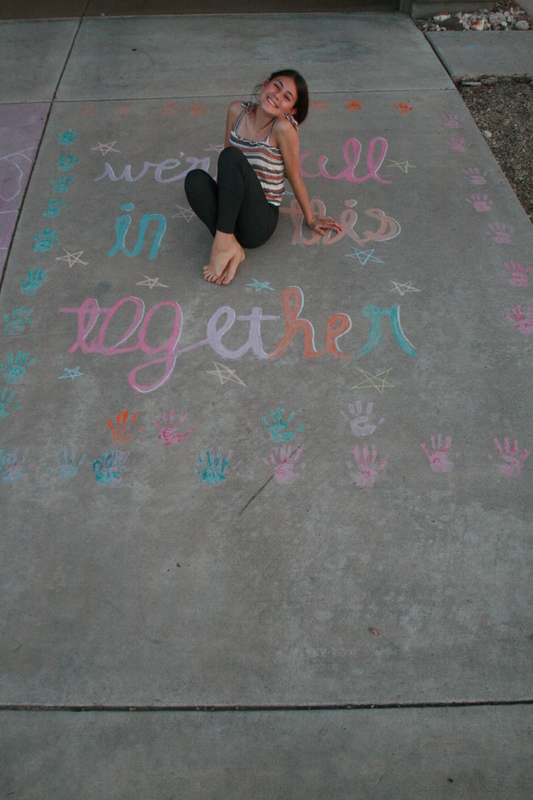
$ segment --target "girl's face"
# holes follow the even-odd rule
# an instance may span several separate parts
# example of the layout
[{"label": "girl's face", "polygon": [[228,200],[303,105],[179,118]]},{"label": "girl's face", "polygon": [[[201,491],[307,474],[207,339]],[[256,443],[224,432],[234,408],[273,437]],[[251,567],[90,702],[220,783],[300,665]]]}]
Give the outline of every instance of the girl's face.
[{"label": "girl's face", "polygon": [[268,78],[262,86],[260,97],[260,105],[265,112],[272,116],[282,116],[287,113],[290,114],[294,109],[297,99],[297,91],[295,83],[292,78],[285,76],[279,76],[269,81]]}]

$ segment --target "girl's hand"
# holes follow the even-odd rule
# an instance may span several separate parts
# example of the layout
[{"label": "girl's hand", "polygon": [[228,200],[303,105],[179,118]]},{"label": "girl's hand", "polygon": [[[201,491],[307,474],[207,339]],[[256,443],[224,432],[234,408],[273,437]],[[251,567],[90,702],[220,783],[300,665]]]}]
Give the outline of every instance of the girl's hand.
[{"label": "girl's hand", "polygon": [[343,230],[341,223],[331,218],[321,218],[313,217],[310,221],[306,223],[311,230],[321,235],[325,235],[333,230],[339,233]]}]

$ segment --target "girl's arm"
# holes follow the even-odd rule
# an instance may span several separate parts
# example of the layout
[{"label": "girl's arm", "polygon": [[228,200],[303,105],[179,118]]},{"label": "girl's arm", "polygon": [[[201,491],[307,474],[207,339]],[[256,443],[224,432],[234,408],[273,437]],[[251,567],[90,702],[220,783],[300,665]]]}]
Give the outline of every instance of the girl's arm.
[{"label": "girl's arm", "polygon": [[228,109],[226,124],[225,140],[224,147],[226,148],[230,145],[229,141],[230,133],[233,129],[236,123],[239,114],[242,109],[242,102],[238,101],[233,101],[230,105]]}]

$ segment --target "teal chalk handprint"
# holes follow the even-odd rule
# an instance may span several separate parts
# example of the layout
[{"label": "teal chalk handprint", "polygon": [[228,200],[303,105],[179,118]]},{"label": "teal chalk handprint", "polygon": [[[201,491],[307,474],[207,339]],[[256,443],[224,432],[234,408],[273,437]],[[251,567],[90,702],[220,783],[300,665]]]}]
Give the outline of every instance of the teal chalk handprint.
[{"label": "teal chalk handprint", "polygon": [[26,472],[23,465],[28,453],[28,448],[25,449],[19,460],[19,451],[17,447],[12,452],[0,447],[0,473],[4,485],[12,485],[16,483],[20,480],[26,480],[34,464],[30,464]]},{"label": "teal chalk handprint", "polygon": [[78,140],[78,133],[72,130],[67,130],[57,135],[60,145],[67,145],[73,142]]},{"label": "teal chalk handprint", "polygon": [[[13,389],[10,394],[8,394],[9,390],[6,386],[0,394],[0,420],[10,415],[13,412],[7,410],[15,395],[15,391]],[[19,408],[19,404],[15,404],[12,406],[12,410],[15,410]]]},{"label": "teal chalk handprint", "polygon": [[60,479],[65,480],[69,480],[75,476],[79,468],[87,460],[87,454],[83,455],[80,460],[76,463],[76,448],[72,446],[69,458],[69,449],[66,444],[62,449],[62,453],[61,458],[57,450],[53,452],[53,456],[58,465],[53,469],[49,467],[48,470],[54,480]]},{"label": "teal chalk handprint", "polygon": [[32,246],[32,250],[36,252],[45,252],[50,251],[53,247],[58,245],[59,243],[56,230],[45,229],[39,234],[35,234],[34,237],[35,242]]},{"label": "teal chalk handprint", "polygon": [[36,358],[32,358],[28,361],[29,356],[28,352],[23,353],[20,349],[14,356],[13,352],[8,353],[8,361],[7,365],[0,365],[0,369],[4,374],[4,378],[7,383],[13,385],[20,383],[28,367],[32,366],[36,362]]},{"label": "teal chalk handprint", "polygon": [[4,329],[4,332],[10,335],[15,335],[23,331],[27,325],[33,323],[33,319],[31,316],[33,309],[26,309],[26,307],[18,307],[13,309],[11,316],[8,314],[3,314],[3,318],[7,323]]},{"label": "teal chalk handprint", "polygon": [[122,480],[122,474],[128,469],[122,464],[126,459],[128,454],[123,451],[117,450],[113,450],[104,453],[92,463],[96,481],[101,484],[107,486],[117,486]]},{"label": "teal chalk handprint", "polygon": [[219,486],[226,478],[225,472],[228,466],[233,451],[229,451],[228,458],[223,457],[220,451],[215,454],[213,449],[209,449],[206,453],[199,453],[199,459],[200,465],[195,468],[196,473],[198,476],[201,484],[205,484],[208,486]]},{"label": "teal chalk handprint", "polygon": [[54,193],[65,193],[68,189],[69,184],[74,180],[74,176],[63,175],[58,177],[56,181],[52,180],[50,182],[52,185]]},{"label": "teal chalk handprint", "polygon": [[47,218],[53,218],[59,215],[62,208],[69,204],[63,199],[55,198],[53,199],[48,199],[47,204],[47,211],[43,212],[43,216]]},{"label": "teal chalk handprint", "polygon": [[277,412],[271,410],[270,414],[272,421],[270,425],[265,416],[261,416],[263,421],[269,431],[271,440],[276,443],[288,443],[295,437],[297,433],[304,430],[304,426],[299,426],[295,431],[288,431],[288,423],[290,423],[295,415],[294,411],[289,415],[286,422],[283,421],[283,416],[284,410],[278,407]]},{"label": "teal chalk handprint", "polygon": [[50,277],[45,270],[36,269],[32,271],[28,270],[26,279],[20,279],[21,288],[21,292],[27,296],[33,296],[42,285],[48,281]]},{"label": "teal chalk handprint", "polygon": [[80,159],[70,154],[66,154],[68,155],[60,156],[59,162],[55,162],[57,169],[63,172],[67,172],[71,170],[75,164],[79,163]]}]

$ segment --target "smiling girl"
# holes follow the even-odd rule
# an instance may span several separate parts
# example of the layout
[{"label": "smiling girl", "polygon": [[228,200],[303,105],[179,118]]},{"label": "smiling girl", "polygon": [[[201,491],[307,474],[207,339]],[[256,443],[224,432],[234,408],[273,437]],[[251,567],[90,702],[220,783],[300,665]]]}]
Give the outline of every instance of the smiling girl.
[{"label": "smiling girl", "polygon": [[252,248],[259,247],[269,239],[275,229],[284,192],[285,177],[289,181],[308,227],[321,235],[342,230],[340,223],[334,220],[316,218],[311,211],[307,191],[300,175],[298,126],[306,119],[309,104],[307,83],[297,71],[289,69],[275,72],[259,87],[259,98],[257,103],[236,101],[229,105],[226,124],[225,147],[219,157],[217,183],[204,170],[196,169],[188,173],[185,180],[185,193],[192,209],[209,229],[214,237],[210,260],[203,270],[205,280],[219,284],[229,284],[234,277],[238,266],[245,258],[243,247]]}]

